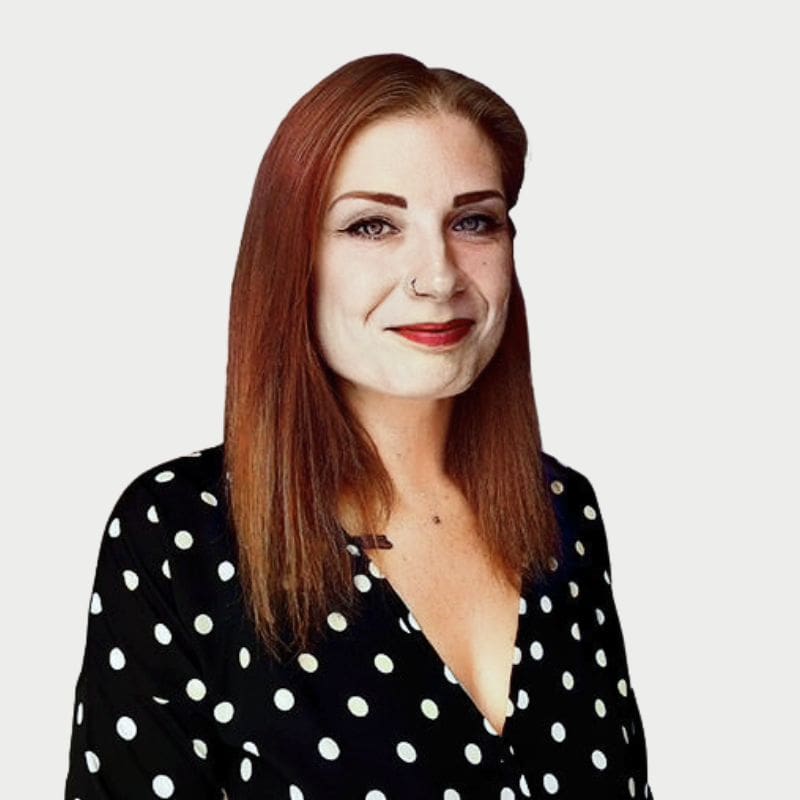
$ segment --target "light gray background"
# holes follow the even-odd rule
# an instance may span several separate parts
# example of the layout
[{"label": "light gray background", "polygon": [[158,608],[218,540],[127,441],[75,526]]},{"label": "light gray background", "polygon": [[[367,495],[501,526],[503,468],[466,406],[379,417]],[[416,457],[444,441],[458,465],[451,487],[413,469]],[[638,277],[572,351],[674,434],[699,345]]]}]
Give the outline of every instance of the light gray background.
[{"label": "light gray background", "polygon": [[3,671],[4,797],[58,797],[63,791],[74,687],[81,659],[95,561],[105,519],[124,484],[152,464],[221,441],[229,290],[244,217],[259,160],[280,119],[304,91],[343,62],[368,53],[398,51],[478,77],[502,94],[518,111],[530,135],[528,174],[518,208],[516,258],[529,309],[534,379],[546,450],[588,476],[596,489],[609,540],[615,595],[648,744],[651,783],[656,798],[773,797],[794,785],[797,737],[797,427],[798,118],[798,26],[787,2],[451,3],[290,3],[280,10],[253,3],[139,3],[21,3],[0,18],[3,113],[1,160],[3,404]]}]

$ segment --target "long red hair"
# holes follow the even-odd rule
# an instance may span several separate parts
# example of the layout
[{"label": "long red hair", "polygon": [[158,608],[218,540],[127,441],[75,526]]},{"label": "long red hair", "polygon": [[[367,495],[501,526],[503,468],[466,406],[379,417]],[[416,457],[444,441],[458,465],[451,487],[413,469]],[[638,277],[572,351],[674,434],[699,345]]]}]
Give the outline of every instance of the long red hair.
[{"label": "long red hair", "polygon": [[[527,136],[514,110],[488,87],[455,71],[428,66],[403,54],[379,54],[356,59],[335,70],[303,95],[281,122],[261,161],[246,218],[231,293],[224,433],[224,457],[229,521],[235,533],[245,605],[266,650],[278,657],[282,647],[307,649],[332,609],[357,614],[358,593],[353,586],[352,557],[346,552],[336,515],[338,498],[345,492],[360,510],[364,531],[379,532],[394,502],[393,484],[368,433],[340,399],[315,337],[312,270],[314,249],[334,166],[351,136],[366,123],[390,115],[456,113],[472,121],[496,146],[508,208],[515,205],[524,174]],[[561,553],[558,527],[545,480],[538,418],[531,379],[527,324],[522,293],[514,270],[505,331],[496,354],[468,390],[455,397],[445,453],[445,471],[472,505],[480,534],[494,560],[509,575],[542,576],[549,556]]]}]

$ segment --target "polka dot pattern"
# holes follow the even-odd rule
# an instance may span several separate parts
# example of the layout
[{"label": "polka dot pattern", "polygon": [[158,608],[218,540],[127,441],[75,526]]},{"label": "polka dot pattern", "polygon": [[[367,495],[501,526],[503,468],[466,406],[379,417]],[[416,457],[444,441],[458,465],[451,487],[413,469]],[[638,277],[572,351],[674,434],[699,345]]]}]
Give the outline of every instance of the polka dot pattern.
[{"label": "polka dot pattern", "polygon": [[[542,576],[524,582],[519,599],[516,640],[507,655],[511,672],[507,696],[490,707],[472,701],[478,687],[460,679],[439,656],[416,617],[355,537],[341,536],[342,562],[352,570],[350,588],[362,614],[353,614],[334,606],[324,614],[321,637],[279,663],[262,650],[242,604],[237,552],[227,524],[221,448],[217,446],[179,457],[144,472],[125,489],[108,518],[88,607],[85,671],[76,687],[66,796],[88,799],[125,776],[126,792],[141,798],[271,796],[300,800],[327,795],[334,782],[342,796],[381,800],[398,796],[398,786],[415,787],[413,795],[457,800],[528,797],[654,797],[648,781],[643,726],[628,672],[611,585],[608,547],[597,499],[587,478],[543,453],[549,495],[558,513],[563,549],[546,559]],[[223,753],[235,754],[224,780],[217,770]],[[489,719],[503,721],[499,732]]]}]

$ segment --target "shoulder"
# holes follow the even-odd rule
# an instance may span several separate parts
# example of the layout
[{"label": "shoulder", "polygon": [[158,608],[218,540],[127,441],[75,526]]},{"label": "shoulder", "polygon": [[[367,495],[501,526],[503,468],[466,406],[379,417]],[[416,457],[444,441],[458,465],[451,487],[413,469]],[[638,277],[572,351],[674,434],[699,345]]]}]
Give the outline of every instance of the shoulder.
[{"label": "shoulder", "polygon": [[114,508],[129,513],[135,509],[141,510],[146,505],[146,513],[152,522],[158,522],[167,527],[191,527],[193,523],[203,526],[208,524],[212,510],[221,511],[225,502],[225,481],[223,473],[223,444],[217,444],[157,462],[137,471],[120,493]]},{"label": "shoulder", "polygon": [[604,522],[597,497],[591,481],[584,473],[561,461],[551,454],[542,451],[542,459],[546,480],[561,529],[567,563],[590,565],[606,573],[605,577],[610,578],[609,552]]},{"label": "shoulder", "polygon": [[223,561],[227,562],[221,569],[222,574],[232,572],[235,544],[228,525],[222,443],[154,463],[137,471],[120,492],[108,516],[101,552],[113,552],[125,560],[137,562],[142,569],[154,574],[162,573],[172,580],[173,589],[185,578],[187,584],[196,584],[205,572],[215,573]]}]

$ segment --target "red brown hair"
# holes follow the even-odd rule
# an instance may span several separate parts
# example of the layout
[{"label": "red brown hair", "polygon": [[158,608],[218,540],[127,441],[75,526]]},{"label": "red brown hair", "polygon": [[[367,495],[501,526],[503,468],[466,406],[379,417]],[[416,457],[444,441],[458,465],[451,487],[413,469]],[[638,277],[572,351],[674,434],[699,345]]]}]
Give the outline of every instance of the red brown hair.
[{"label": "red brown hair", "polygon": [[[524,174],[527,136],[514,110],[486,86],[450,69],[432,68],[401,53],[362,57],[343,65],[310,89],[283,118],[260,163],[244,227],[231,295],[224,433],[224,453],[229,521],[235,532],[245,605],[267,650],[277,657],[281,646],[306,649],[332,609],[351,615],[357,612],[352,565],[336,515],[337,499],[345,492],[360,510],[364,531],[379,532],[394,502],[393,484],[368,433],[342,402],[315,337],[312,269],[314,249],[334,166],[351,136],[368,122],[391,115],[454,113],[471,120],[492,142],[498,155],[508,207],[515,205]],[[509,575],[542,576],[548,556],[560,554],[558,528],[544,476],[538,418],[531,379],[527,325],[522,293],[514,270],[505,332],[494,357],[467,391],[455,397],[445,453],[445,471],[473,506],[480,534],[494,560]]]}]

